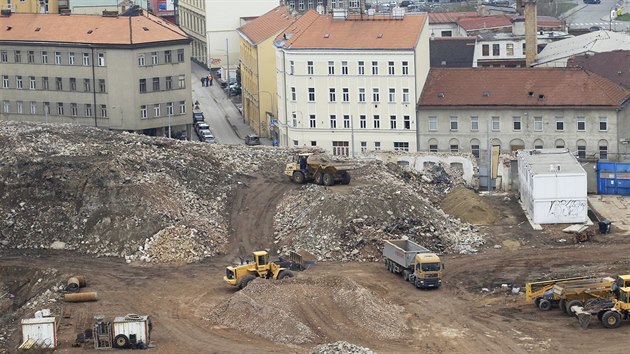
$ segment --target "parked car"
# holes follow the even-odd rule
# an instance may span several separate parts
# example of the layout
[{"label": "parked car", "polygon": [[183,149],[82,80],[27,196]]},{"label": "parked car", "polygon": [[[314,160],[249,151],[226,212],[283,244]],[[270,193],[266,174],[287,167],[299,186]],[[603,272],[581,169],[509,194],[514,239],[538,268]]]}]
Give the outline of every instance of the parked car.
[{"label": "parked car", "polygon": [[600,4],[601,2],[601,0],[584,0],[582,1],[586,4]]},{"label": "parked car", "polygon": [[195,123],[204,121],[204,113],[201,111],[197,109],[193,111],[193,122]]},{"label": "parked car", "polygon": [[202,130],[199,130],[199,133],[200,141],[205,141],[208,139],[214,139],[214,137],[211,131],[206,129]]},{"label": "parked car", "polygon": [[240,95],[241,93],[241,89],[240,85],[232,85],[234,86],[230,86],[229,91],[229,95],[234,96]]},{"label": "parked car", "polygon": [[[229,81],[229,85],[236,84],[237,82],[236,77],[230,77]],[[222,80],[220,84],[222,88],[226,88],[228,86],[228,82],[223,80]]]},{"label": "parked car", "polygon": [[588,29],[591,31],[599,31],[604,29],[600,26],[592,26]]},{"label": "parked car", "polygon": [[406,0],[404,0],[399,3],[399,7],[406,7],[410,5],[411,3],[412,5],[412,1]]},{"label": "parked car", "polygon": [[199,136],[199,131],[202,130],[210,130],[210,129],[209,125],[203,122],[199,122],[195,124],[195,131]]},{"label": "parked car", "polygon": [[211,144],[216,144],[216,140],[215,140],[214,136],[210,136],[208,137],[204,137],[203,142]]},{"label": "parked car", "polygon": [[245,137],[245,144],[248,145],[259,145],[261,144],[259,136],[258,136],[255,134],[250,134]]}]

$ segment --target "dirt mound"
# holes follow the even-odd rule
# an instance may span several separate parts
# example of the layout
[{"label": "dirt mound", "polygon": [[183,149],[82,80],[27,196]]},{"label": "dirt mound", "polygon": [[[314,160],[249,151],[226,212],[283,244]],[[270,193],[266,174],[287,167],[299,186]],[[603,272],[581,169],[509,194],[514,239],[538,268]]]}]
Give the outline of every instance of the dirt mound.
[{"label": "dirt mound", "polygon": [[457,187],[449,192],[440,205],[445,212],[456,217],[465,222],[476,225],[493,225],[498,219],[499,215],[499,211],[487,202],[485,199],[474,192],[464,187]]},{"label": "dirt mound", "polygon": [[370,337],[385,339],[402,339],[408,327],[400,320],[404,318],[403,307],[389,303],[350,279],[338,276],[312,277],[301,275],[300,277],[276,281],[257,279],[251,282],[245,289],[238,292],[213,310],[206,319],[213,323],[264,337],[273,341],[296,344],[311,343],[329,343],[337,340]]}]

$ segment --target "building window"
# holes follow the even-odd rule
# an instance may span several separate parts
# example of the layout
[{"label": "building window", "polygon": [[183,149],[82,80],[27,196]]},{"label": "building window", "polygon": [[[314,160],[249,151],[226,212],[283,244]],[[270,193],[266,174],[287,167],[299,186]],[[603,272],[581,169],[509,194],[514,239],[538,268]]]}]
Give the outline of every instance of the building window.
[{"label": "building window", "polygon": [[90,79],[84,79],[84,91],[87,92],[91,92],[91,84]]},{"label": "building window", "polygon": [[64,104],[60,102],[57,103],[58,115],[64,115]]},{"label": "building window", "polygon": [[599,131],[607,131],[608,129],[607,121],[607,117],[599,117]]},{"label": "building window", "polygon": [[364,61],[359,61],[358,64],[358,75],[364,75],[365,73],[365,66]]},{"label": "building window", "polygon": [[315,88],[309,88],[308,91],[308,98],[309,102],[315,102]]},{"label": "building window", "polygon": [[459,145],[457,144],[451,144],[450,147],[450,151],[451,153],[455,153],[459,152]]},{"label": "building window", "polygon": [[41,58],[42,64],[47,64],[48,62],[48,58],[47,51],[42,51],[41,54]]},{"label": "building window", "polygon": [[430,116],[428,119],[428,130],[431,131],[436,131],[438,130],[438,126],[437,117],[433,116]]},{"label": "building window", "polygon": [[451,116],[450,119],[450,131],[457,131],[458,129],[458,117],[454,116]]},{"label": "building window", "polygon": [[181,114],[185,114],[186,112],[186,106],[185,101],[180,101],[179,104],[179,113]]},{"label": "building window", "polygon": [[348,62],[346,61],[342,61],[341,64],[342,75],[348,75]]},{"label": "building window", "polygon": [[69,52],[68,55],[68,61],[69,65],[75,65],[75,53],[73,52]]},{"label": "building window", "polygon": [[48,77],[42,77],[42,89],[44,90],[48,90],[49,88],[49,82]]},{"label": "building window", "polygon": [[607,146],[603,145],[600,145],[599,148],[599,159],[603,160],[607,160],[608,158],[607,154],[608,154]]},{"label": "building window", "polygon": [[2,87],[5,88],[9,88],[9,76],[7,75],[3,75],[2,78]]},{"label": "building window", "polygon": [[404,116],[403,117],[403,127],[406,131],[407,130],[411,129],[410,124],[410,116],[406,115]]},{"label": "building window", "polygon": [[471,131],[478,131],[479,129],[479,118],[476,116],[471,116]]},{"label": "building window", "polygon": [[14,53],[14,61],[17,63],[21,63],[21,52],[20,50],[16,50]]},{"label": "building window", "polygon": [[57,65],[61,65],[61,52],[55,52],[55,64]]},{"label": "building window", "polygon": [[489,56],[489,45],[487,44],[483,44],[482,47],[482,56]]},{"label": "building window", "polygon": [[180,75],[178,78],[178,85],[180,89],[186,88],[185,87],[185,75]]},{"label": "building window", "polygon": [[509,56],[514,56],[514,44],[512,43],[507,43],[506,46],[506,55]]},{"label": "building window", "polygon": [[378,115],[374,115],[373,118],[373,128],[376,129],[380,129],[380,116]]},{"label": "building window", "polygon": [[498,44],[494,44],[492,45],[493,49],[493,56],[500,56],[500,45]]},{"label": "building window", "polygon": [[29,89],[35,90],[36,88],[36,78],[32,76],[29,79]]},{"label": "building window", "polygon": [[154,117],[160,117],[161,112],[160,108],[160,104],[155,104],[153,105],[154,111]]},{"label": "building window", "polygon": [[312,114],[310,115],[309,116],[309,127],[312,128],[316,128],[316,116]]},{"label": "building window", "polygon": [[157,65],[159,64],[158,53],[156,52],[151,52],[151,57],[152,65]]},{"label": "building window", "polygon": [[99,85],[99,91],[100,93],[104,93],[106,92],[106,88],[105,81],[104,79],[99,79],[98,83]]},{"label": "building window", "polygon": [[366,152],[367,150],[367,142],[365,141],[361,141],[360,144],[360,148],[361,152]]},{"label": "building window", "polygon": [[378,142],[374,142],[374,150],[376,151],[380,151],[381,149],[381,143],[377,141]]},{"label": "building window", "polygon": [[395,92],[395,88],[390,88],[389,90],[389,94],[388,98],[390,103],[396,102],[395,101],[395,97],[396,93]]},{"label": "building window", "polygon": [[516,116],[514,117],[513,118],[513,130],[516,131],[521,131],[521,117],[517,116]]},{"label": "building window", "polygon": [[367,127],[367,122],[366,115],[361,115],[359,116],[360,128],[362,129],[366,129]]},{"label": "building window", "polygon": [[373,88],[373,102],[378,102],[380,101],[380,97],[379,90],[378,88]]},{"label": "building window", "polygon": [[156,77],[152,78],[152,89],[155,93],[155,91],[160,91],[160,79],[159,77]]},{"label": "building window", "polygon": [[77,104],[75,103],[71,103],[71,116],[76,117],[78,115],[78,111]]},{"label": "building window", "polygon": [[407,142],[394,142],[394,150],[397,151],[409,151],[409,143]]},{"label": "building window", "polygon": [[343,118],[343,127],[346,129],[350,129],[351,127],[350,115],[344,115]]},{"label": "building window", "polygon": [[294,112],[292,114],[292,127],[297,127],[297,114],[298,113]]},{"label": "building window", "polygon": [[563,117],[556,117],[556,131],[564,131],[564,122]]},{"label": "building window", "polygon": [[497,117],[495,116],[491,118],[492,120],[492,129],[493,131],[497,131],[500,130],[500,117]]},{"label": "building window", "polygon": [[436,144],[430,144],[429,147],[429,152],[438,152],[438,145]]},{"label": "building window", "polygon": [[471,153],[477,158],[481,157],[480,156],[480,146],[478,144],[475,144],[471,145]]},{"label": "building window", "polygon": [[178,49],[177,53],[177,57],[179,63],[184,62],[184,49]]},{"label": "building window", "polygon": [[76,91],[77,89],[76,82],[76,78],[71,78],[69,79],[70,87],[70,91]]},{"label": "building window", "polygon": [[334,61],[328,61],[328,75],[334,75]]},{"label": "building window", "polygon": [[291,99],[292,101],[296,101],[297,97],[296,96],[296,88],[294,87],[292,87],[290,88],[291,92]]},{"label": "building window", "polygon": [[97,65],[100,66],[105,66],[105,58],[104,53],[100,52],[98,53],[97,54]]},{"label": "building window", "polygon": [[172,57],[171,50],[165,50],[164,53],[164,62],[167,63],[171,63],[172,61]]},{"label": "building window", "polygon": [[172,76],[167,76],[165,79],[165,89],[168,90],[172,90]]},{"label": "building window", "polygon": [[313,75],[314,73],[314,68],[313,61],[307,61],[307,74],[309,75]]},{"label": "building window", "polygon": [[289,61],[289,66],[290,70],[289,74],[292,75],[294,75],[295,71],[295,65],[294,61]]},{"label": "building window", "polygon": [[534,131],[542,131],[543,129],[543,121],[542,117],[534,117]]},{"label": "building window", "polygon": [[372,75],[378,75],[378,63],[377,61],[373,61],[372,64]]},{"label": "building window", "polygon": [[441,37],[452,37],[452,31],[448,30],[450,31],[441,31]]},{"label": "building window", "polygon": [[56,90],[60,91],[63,90],[62,78],[58,77],[55,80],[56,86]]},{"label": "building window", "polygon": [[395,75],[395,70],[394,61],[389,61],[388,64],[388,74],[391,75]]},{"label": "building window", "polygon": [[349,154],[349,143],[346,141],[334,141],[332,142],[333,146],[333,156],[348,156]]},{"label": "building window", "polygon": [[166,105],[167,115],[172,116],[174,113],[173,106],[173,102],[167,102]]},{"label": "building window", "polygon": [[390,118],[390,129],[397,129],[397,119],[395,115],[391,115]]},{"label": "building window", "polygon": [[30,104],[30,113],[33,114],[37,114],[37,103],[33,101],[31,101]]},{"label": "building window", "polygon": [[86,104],[85,107],[85,116],[89,117],[93,115],[92,110],[92,105],[90,104]]},{"label": "building window", "polygon": [[409,103],[409,89],[407,88],[403,88],[402,91],[402,102],[405,103]]},{"label": "building window", "polygon": [[27,53],[28,55],[27,60],[28,58],[28,63],[34,63],[34,51],[29,51]]},{"label": "building window", "polygon": [[408,75],[409,73],[409,68],[408,63],[407,61],[403,61],[402,64],[402,75]]},{"label": "building window", "polygon": [[334,102],[336,101],[336,97],[335,88],[329,88],[329,102]]},{"label": "building window", "polygon": [[48,102],[43,102],[43,108],[45,115],[50,114],[50,103]]},{"label": "building window", "polygon": [[6,113],[10,113],[10,102],[8,100],[4,100],[3,103],[3,112]]},{"label": "building window", "polygon": [[145,105],[141,105],[140,114],[141,112],[141,118],[147,118],[147,106]]},{"label": "building window", "polygon": [[360,102],[364,102],[366,101],[366,97],[365,88],[359,88],[358,101]]},{"label": "building window", "polygon": [[337,128],[337,126],[336,115],[330,115],[330,128],[333,129]]},{"label": "building window", "polygon": [[557,139],[555,143],[555,147],[559,149],[561,149],[565,147],[564,141],[561,139]]},{"label": "building window", "polygon": [[23,83],[22,76],[16,76],[16,88],[18,89],[22,89],[23,87]]},{"label": "building window", "polygon": [[578,142],[577,148],[578,152],[578,158],[586,158],[586,147],[585,143],[581,142]]},{"label": "building window", "polygon": [[145,66],[146,64],[145,60],[145,56],[144,54],[140,54],[138,57],[138,65],[141,66]]},{"label": "building window", "polygon": [[22,114],[23,112],[23,102],[21,101],[17,101],[16,104],[16,111],[18,114]]},{"label": "building window", "polygon": [[585,131],[585,117],[583,116],[578,116],[577,119],[577,131]]},{"label": "building window", "polygon": [[89,66],[90,64],[90,54],[88,53],[83,53],[83,65],[85,66]]}]

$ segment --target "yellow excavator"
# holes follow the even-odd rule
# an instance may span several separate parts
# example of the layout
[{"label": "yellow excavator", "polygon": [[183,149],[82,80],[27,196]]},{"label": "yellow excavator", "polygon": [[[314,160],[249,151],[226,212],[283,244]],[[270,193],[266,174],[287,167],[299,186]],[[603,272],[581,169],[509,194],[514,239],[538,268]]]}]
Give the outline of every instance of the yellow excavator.
[{"label": "yellow excavator", "polygon": [[224,281],[231,285],[236,286],[240,289],[245,288],[250,282],[256,278],[274,279],[278,280],[293,277],[293,271],[300,271],[308,269],[314,265],[316,257],[306,251],[302,250],[298,252],[291,251],[287,259],[280,257],[278,261],[269,261],[269,255],[267,251],[257,251],[253,252],[254,261],[245,263],[238,265],[226,267],[226,274],[224,277]]}]

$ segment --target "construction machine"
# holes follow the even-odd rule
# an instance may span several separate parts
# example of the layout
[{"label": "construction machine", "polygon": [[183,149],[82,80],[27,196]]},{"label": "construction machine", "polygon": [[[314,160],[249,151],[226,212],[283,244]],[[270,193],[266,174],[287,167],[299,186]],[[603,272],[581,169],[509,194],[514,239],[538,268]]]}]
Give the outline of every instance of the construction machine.
[{"label": "construction machine", "polygon": [[300,271],[308,269],[314,265],[316,257],[306,251],[303,250],[299,252],[290,252],[288,259],[280,257],[278,261],[269,261],[269,255],[267,251],[257,251],[253,252],[254,262],[243,262],[239,265],[231,266],[226,267],[226,274],[223,279],[229,284],[236,286],[240,289],[245,288],[253,279],[257,278],[274,279],[278,280],[293,277],[293,271]]},{"label": "construction machine", "polygon": [[578,280],[584,280],[592,277],[587,276],[580,276],[582,277],[577,277],[554,279],[525,283],[526,293],[525,291],[526,298],[526,302],[534,302],[535,306],[544,311],[550,310],[553,305],[558,305],[558,301],[554,301],[554,299],[545,298],[545,294],[549,294],[555,284],[562,282]]},{"label": "construction machine", "polygon": [[350,183],[351,179],[349,172],[354,166],[350,164],[345,164],[331,161],[323,155],[318,153],[299,153],[294,158],[293,162],[286,165],[285,172],[287,176],[291,177],[292,181],[298,184],[302,184],[313,181],[315,183],[321,185],[331,186],[337,183],[346,185]]},{"label": "construction machine", "polygon": [[570,309],[575,313],[582,328],[586,330],[593,316],[595,314],[604,327],[609,329],[618,328],[621,324],[622,320],[630,319],[630,287],[622,287],[617,289],[617,298],[608,301],[604,300],[600,301],[592,301],[583,306],[576,306]]}]

